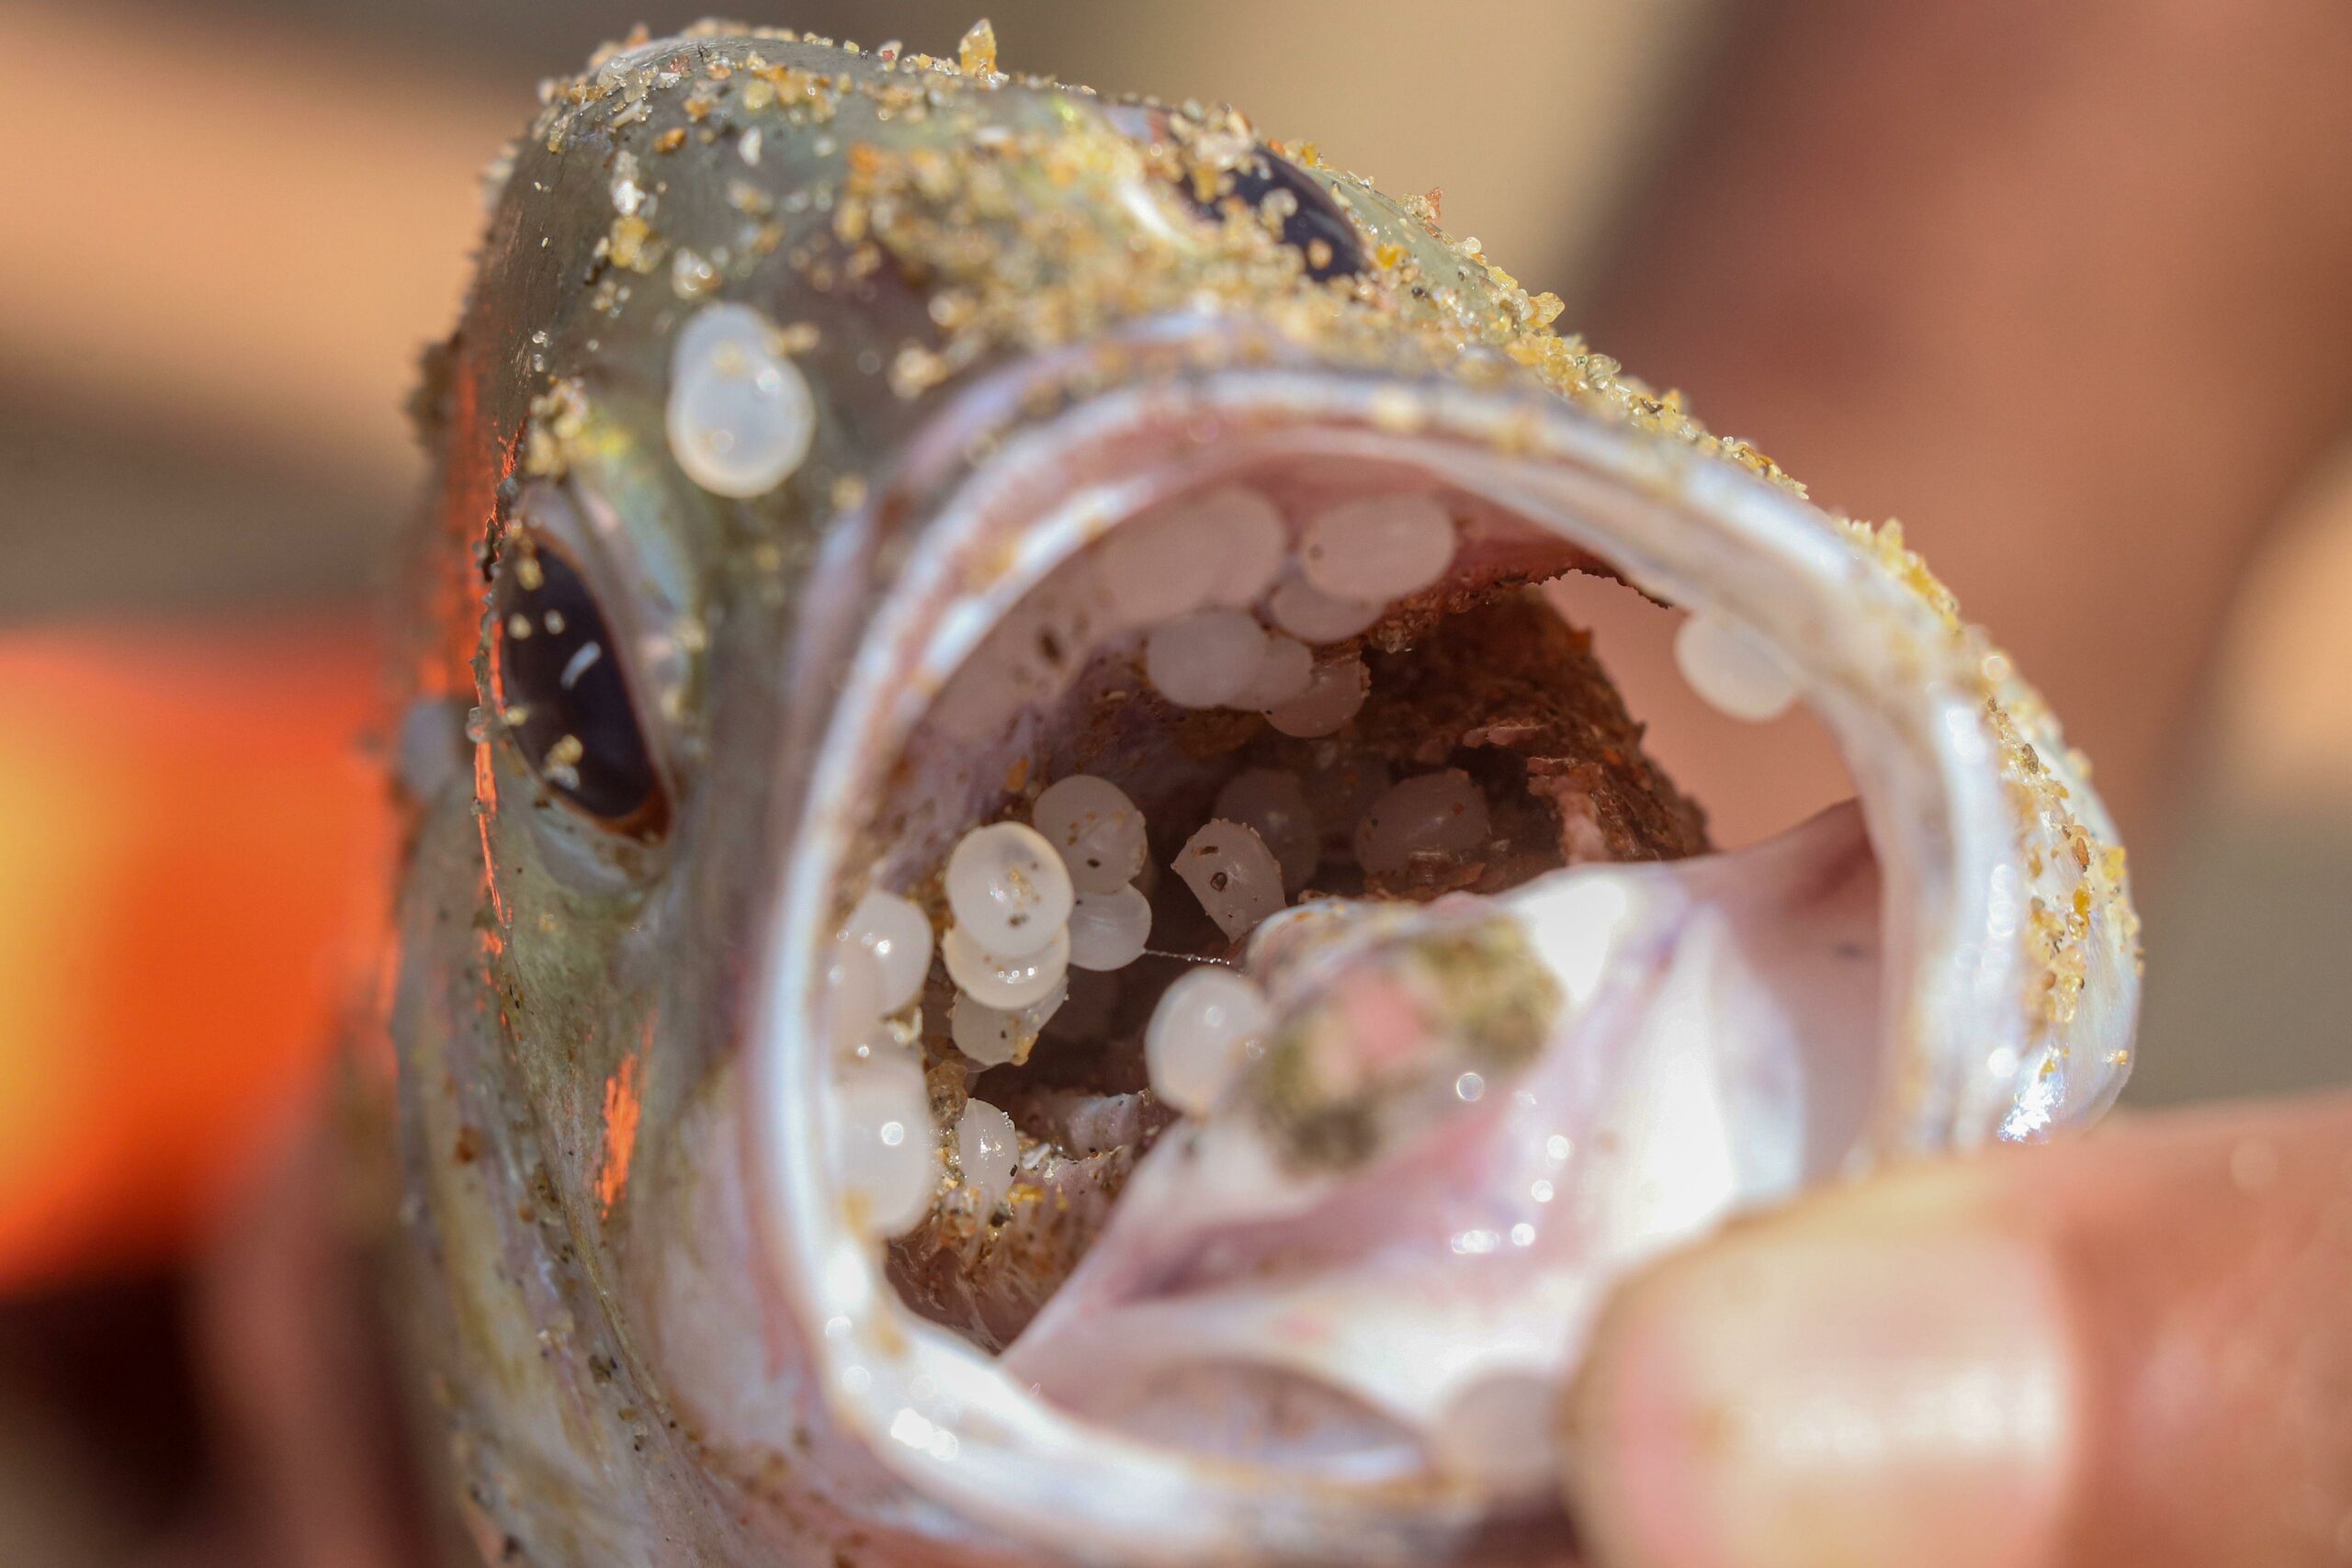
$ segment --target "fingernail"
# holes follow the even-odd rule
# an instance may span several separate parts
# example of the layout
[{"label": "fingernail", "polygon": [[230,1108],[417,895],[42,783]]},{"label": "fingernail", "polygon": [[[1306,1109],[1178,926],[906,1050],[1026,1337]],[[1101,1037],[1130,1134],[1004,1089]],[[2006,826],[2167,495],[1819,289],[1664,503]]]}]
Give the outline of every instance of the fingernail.
[{"label": "fingernail", "polygon": [[1580,1536],[1606,1568],[2023,1568],[2047,1561],[2065,1494],[2075,1405],[2060,1282],[2045,1258],[1939,1196],[1933,1181],[1838,1199],[1733,1234],[1638,1280],[1608,1312],[1563,1416],[1570,1501]]}]

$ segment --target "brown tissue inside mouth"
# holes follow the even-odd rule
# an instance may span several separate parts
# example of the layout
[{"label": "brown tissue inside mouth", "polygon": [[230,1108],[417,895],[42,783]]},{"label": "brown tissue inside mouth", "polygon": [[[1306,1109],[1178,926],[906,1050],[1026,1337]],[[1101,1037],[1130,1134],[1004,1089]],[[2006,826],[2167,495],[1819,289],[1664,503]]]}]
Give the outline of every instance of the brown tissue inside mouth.
[{"label": "brown tissue inside mouth", "polygon": [[[1100,748],[1134,745],[1138,717],[1181,784],[1165,794],[1131,788],[1150,822],[1153,857],[1163,872],[1153,893],[1155,950],[1221,958],[1233,951],[1166,863],[1206,816],[1217,784],[1248,767],[1297,773],[1324,828],[1324,859],[1299,898],[1317,895],[1426,899],[1454,891],[1497,893],[1573,862],[1679,859],[1708,850],[1703,816],[1642,750],[1642,731],[1593,654],[1590,637],[1566,625],[1532,588],[1498,588],[1436,617],[1395,615],[1363,639],[1372,690],[1357,717],[1338,734],[1316,740],[1282,737],[1254,715],[1176,712],[1145,689],[1118,699],[1165,710],[1150,716],[1105,714],[1099,700],[1070,721]],[[1071,998],[1025,1064],[975,1072],[950,1048],[933,1055],[933,1111],[952,1126],[968,1094],[1005,1109],[1023,1134],[1023,1170],[1006,1199],[987,1214],[954,1195],[889,1250],[890,1276],[914,1309],[992,1350],[1008,1344],[1080,1261],[1138,1159],[1174,1116],[1150,1095],[1141,1061],[1140,1036],[1159,992],[1185,967],[1181,959],[1147,956],[1121,973],[1107,1006],[1105,976],[1074,974]],[[1355,864],[1351,840],[1357,814],[1386,780],[1458,767],[1478,785],[1492,825],[1484,848],[1467,855],[1427,858],[1375,878]]]}]

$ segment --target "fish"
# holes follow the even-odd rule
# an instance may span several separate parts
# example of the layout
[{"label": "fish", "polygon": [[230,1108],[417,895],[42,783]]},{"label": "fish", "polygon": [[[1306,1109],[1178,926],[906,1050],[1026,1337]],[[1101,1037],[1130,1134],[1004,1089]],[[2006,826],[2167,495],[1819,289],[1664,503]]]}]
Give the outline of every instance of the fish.
[{"label": "fish", "polygon": [[[1623,370],[1418,197],[1389,195],[1226,109],[1117,98],[1001,69],[986,23],[946,58],[715,24],[611,48],[561,82],[492,175],[477,277],[415,400],[434,472],[403,590],[402,864],[386,1021],[397,1053],[402,1347],[424,1410],[418,1462],[486,1561],[549,1563],[1505,1562],[1571,1556],[1545,1416],[1612,1280],[1739,1213],[1912,1156],[2060,1135],[2098,1117],[2127,1076],[2142,964],[2122,848],[2056,717],[1900,536],[1825,512],[1775,463]],[[1581,571],[1677,609],[1679,667],[1702,697],[1749,720],[1804,701],[1838,741],[1857,798],[1764,844],[1726,852],[1655,759],[1594,647],[1538,590]]]}]

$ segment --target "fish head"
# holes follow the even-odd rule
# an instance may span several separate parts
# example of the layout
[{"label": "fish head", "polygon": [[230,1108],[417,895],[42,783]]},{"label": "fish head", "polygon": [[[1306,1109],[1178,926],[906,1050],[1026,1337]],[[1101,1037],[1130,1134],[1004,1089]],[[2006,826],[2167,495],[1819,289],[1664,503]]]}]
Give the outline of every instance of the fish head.
[{"label": "fish head", "polygon": [[[2134,927],[2114,835],[2053,718],[1896,536],[1826,515],[1776,466],[1554,327],[1559,309],[1403,200],[1217,110],[1126,102],[998,72],[985,39],[949,61],[713,28],[614,51],[561,84],[497,171],[477,283],[418,402],[438,476],[411,591],[417,744],[450,765],[417,768],[394,999],[417,1352],[447,1419],[445,1461],[479,1545],[548,1562],[1507,1561],[1554,1550],[1560,1505],[1457,1441],[1467,1395],[1503,1378],[1509,1433],[1572,1371],[1585,1310],[1623,1269],[1738,1212],[1894,1156],[2042,1134],[2097,1114],[2121,1083],[2138,987]],[[1523,591],[1571,570],[1604,574],[1691,614],[1687,670],[1730,707],[1807,700],[1840,740],[1860,801],[1782,847],[1717,857],[1581,641]],[[1216,1062],[1214,986],[1209,969],[1265,1011]],[[1125,803],[1072,815],[1045,792],[1078,777]]]}]

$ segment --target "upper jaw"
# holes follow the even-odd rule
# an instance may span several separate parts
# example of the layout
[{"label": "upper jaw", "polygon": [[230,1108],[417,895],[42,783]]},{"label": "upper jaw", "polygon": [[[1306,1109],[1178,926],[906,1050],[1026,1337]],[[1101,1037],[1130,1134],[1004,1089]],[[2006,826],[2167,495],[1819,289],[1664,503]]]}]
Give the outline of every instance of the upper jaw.
[{"label": "upper jaw", "polygon": [[[1767,642],[1838,740],[1856,781],[1879,874],[1884,976],[1874,1029],[1875,1085],[1839,1165],[1853,1169],[1890,1155],[2027,1134],[2100,1110],[2119,1085],[2138,991],[2132,926],[2104,816],[2041,706],[1917,582],[1903,557],[1754,473],[1544,393],[1391,378],[1283,352],[1238,352],[1231,321],[1155,322],[1119,346],[1124,379],[1042,419],[1024,414],[1070,365],[1034,361],[977,384],[944,409],[821,557],[795,655],[798,691],[841,693],[791,715],[786,749],[815,759],[803,786],[778,791],[786,868],[779,909],[761,949],[746,1115],[761,1237],[832,1419],[894,1473],[922,1517],[979,1521],[1029,1541],[1125,1562],[1295,1553],[1400,1562],[1449,1555],[1498,1527],[1495,1501],[1428,1479],[1363,1485],[1214,1461],[1118,1435],[1037,1398],[996,1363],[905,1310],[882,1276],[875,1247],[847,1221],[826,1158],[815,963],[873,852],[865,818],[926,705],[992,625],[1060,562],[1125,516],[1235,465],[1280,454],[1409,464],[1511,512],[1561,543],[1561,562],[1597,559],[1652,596],[1748,629]],[[1708,1224],[1752,1194],[1729,1185],[1691,1206],[1684,1228]],[[2080,926],[2052,935],[2045,911],[2080,908]]]}]

